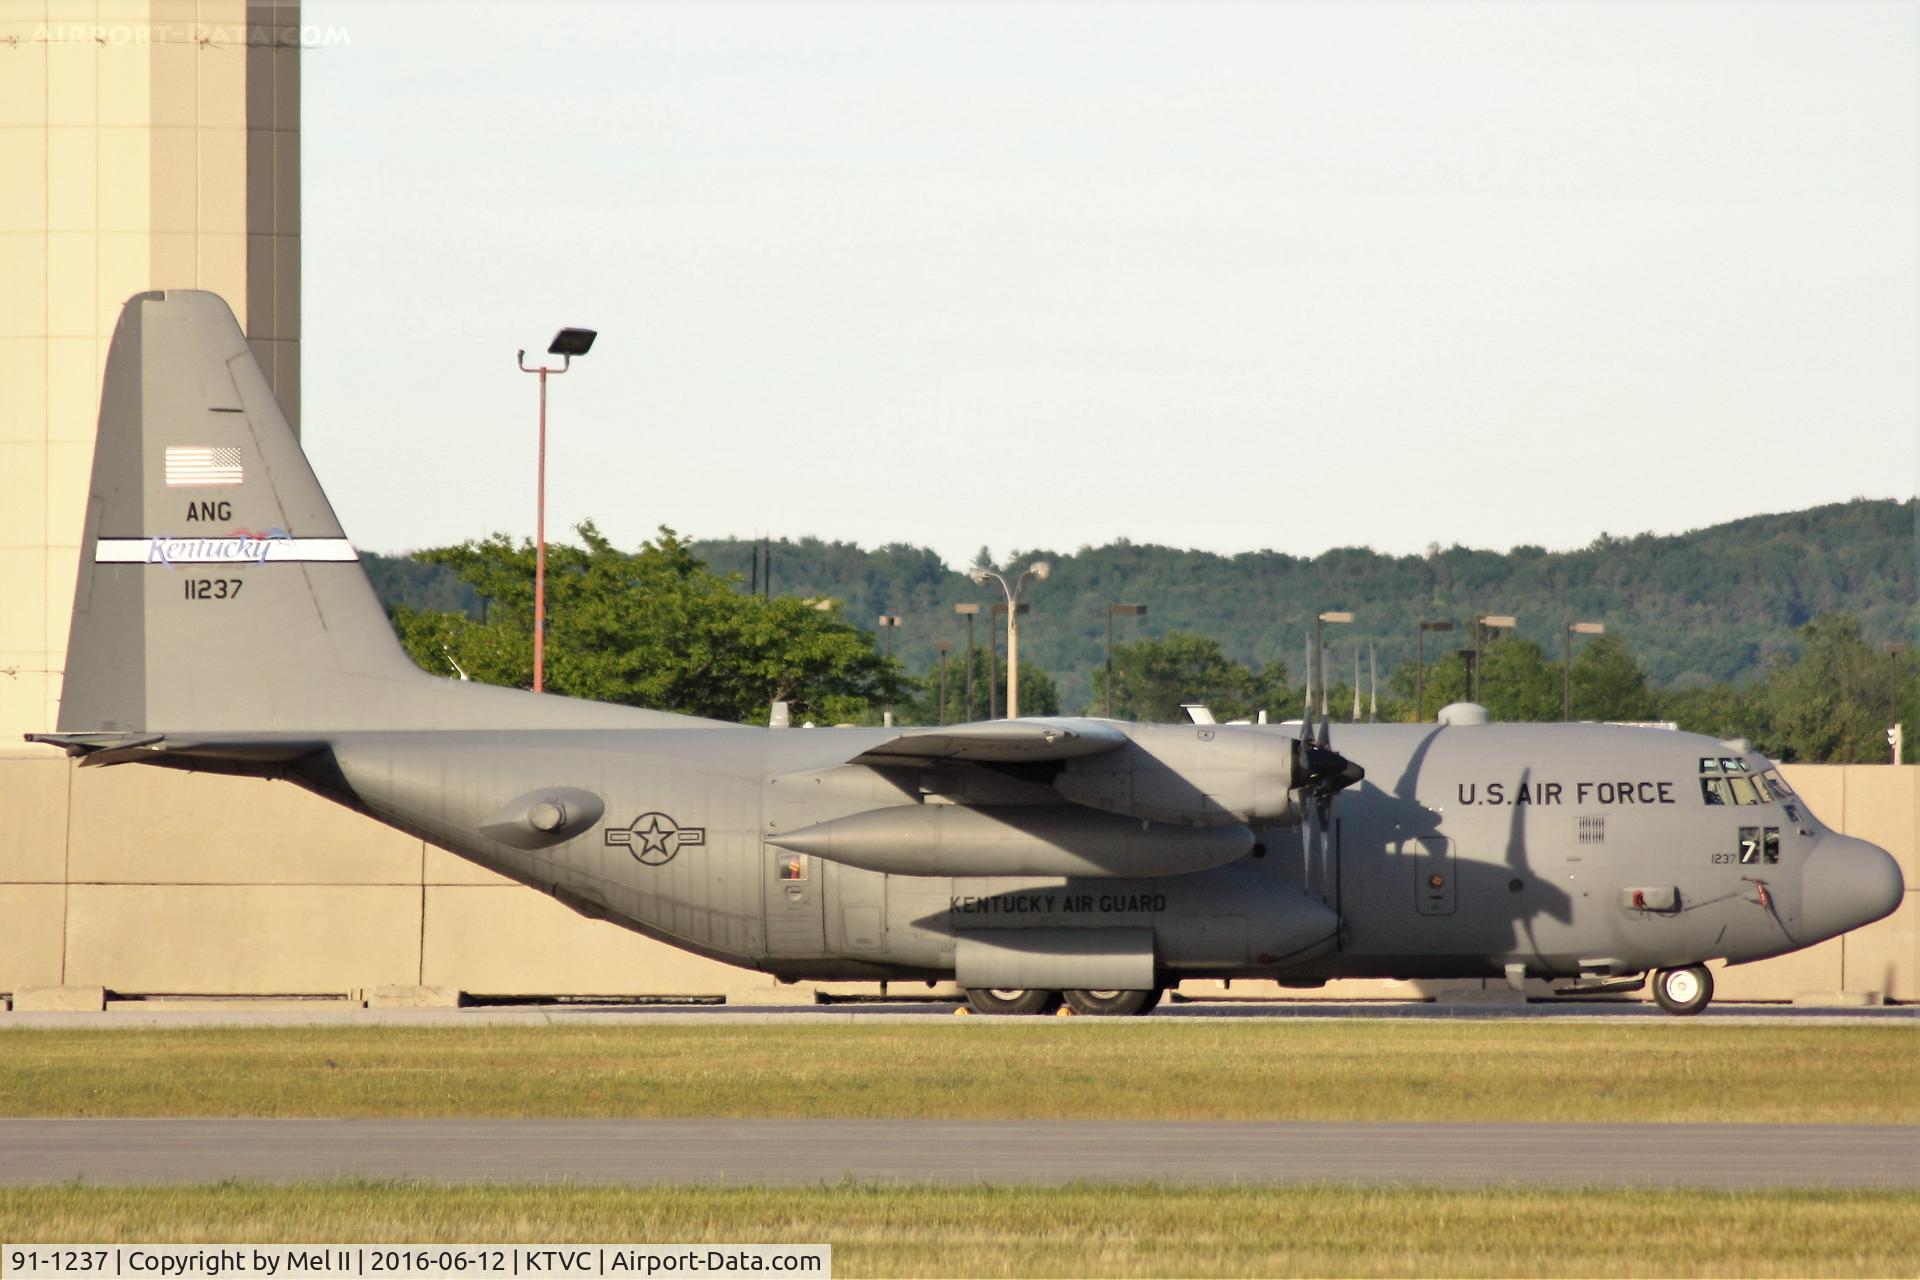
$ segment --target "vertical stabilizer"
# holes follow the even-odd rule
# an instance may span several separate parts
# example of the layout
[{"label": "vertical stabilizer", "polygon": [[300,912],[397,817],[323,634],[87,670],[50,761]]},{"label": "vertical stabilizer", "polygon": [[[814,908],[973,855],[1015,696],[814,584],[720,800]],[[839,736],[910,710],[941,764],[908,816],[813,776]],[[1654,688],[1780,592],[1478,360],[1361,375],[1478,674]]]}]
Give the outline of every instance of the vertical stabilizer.
[{"label": "vertical stabilizer", "polygon": [[138,294],[123,307],[108,356],[59,723],[60,731],[297,731],[339,729],[624,725],[674,719],[661,713],[439,680],[418,669],[406,655],[230,310],[212,293],[179,290]]}]

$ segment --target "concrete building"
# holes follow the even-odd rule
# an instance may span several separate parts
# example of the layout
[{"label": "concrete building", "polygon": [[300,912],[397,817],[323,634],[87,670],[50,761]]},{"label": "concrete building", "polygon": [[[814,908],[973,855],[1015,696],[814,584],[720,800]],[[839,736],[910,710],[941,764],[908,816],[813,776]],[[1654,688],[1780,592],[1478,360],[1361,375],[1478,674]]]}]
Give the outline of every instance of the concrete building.
[{"label": "concrete building", "polygon": [[[0,11],[0,996],[97,1004],[106,991],[131,995],[353,995],[426,992],[718,996],[757,1002],[812,993],[685,954],[574,913],[544,897],[287,786],[135,768],[77,769],[55,751],[25,746],[20,735],[54,727],[105,353],[122,301],[142,289],[192,287],[217,291],[231,303],[296,427],[300,396],[299,6],[230,0],[9,0]],[[1896,852],[1908,878],[1907,902],[1891,920],[1808,952],[1724,975],[1724,998],[1789,998],[1800,992],[1876,992],[1902,1000],[1920,999],[1915,903],[1920,902],[1920,766],[1789,770],[1823,818]],[[1418,994],[1395,983],[1335,983],[1325,994],[1362,997]]]},{"label": "concrete building", "polygon": [[121,305],[133,292],[161,286],[217,290],[231,302],[296,425],[299,401],[299,7],[217,0],[10,0],[0,11],[0,396],[0,576],[7,602],[0,614],[0,737],[50,726],[55,718],[105,354]]}]

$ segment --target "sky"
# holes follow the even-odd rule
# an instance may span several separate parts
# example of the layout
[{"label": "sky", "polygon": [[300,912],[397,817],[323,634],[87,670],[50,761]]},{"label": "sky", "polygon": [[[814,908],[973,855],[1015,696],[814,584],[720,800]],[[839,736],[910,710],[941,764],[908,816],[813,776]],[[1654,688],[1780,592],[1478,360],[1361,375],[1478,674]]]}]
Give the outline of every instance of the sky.
[{"label": "sky", "polygon": [[949,563],[1129,540],[1226,552],[1586,545],[1601,533],[1678,532],[1748,515],[1920,489],[1920,9],[1909,3],[925,3],[304,3],[303,23],[326,34],[303,58],[303,438],[346,529],[360,547],[391,552],[534,528],[537,388],[514,352],[540,352],[561,325],[599,329],[594,351],[549,384],[548,528],[556,536],[588,517],[623,547],[667,524],[695,538],[763,535],[933,546]]}]

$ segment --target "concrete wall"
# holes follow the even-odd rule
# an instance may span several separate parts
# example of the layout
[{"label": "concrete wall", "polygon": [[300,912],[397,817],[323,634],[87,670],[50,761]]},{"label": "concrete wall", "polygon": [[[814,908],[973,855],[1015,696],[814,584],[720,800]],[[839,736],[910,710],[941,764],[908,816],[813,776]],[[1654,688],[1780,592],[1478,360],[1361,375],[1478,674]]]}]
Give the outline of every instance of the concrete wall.
[{"label": "concrete wall", "polygon": [[[0,993],[41,986],[101,987],[124,994],[335,995],[386,985],[446,987],[483,995],[719,995],[751,1002],[778,994],[770,978],[683,954],[609,924],[580,917],[550,899],[286,785],[130,766],[82,770],[55,753],[24,749],[0,757]],[[1822,819],[1894,851],[1910,885],[1903,908],[1889,920],[1802,953],[1721,973],[1718,993],[1725,999],[1788,999],[1805,992],[1879,992],[1895,1000],[1920,1000],[1920,766],[1800,766],[1785,771]],[[1353,999],[1432,994],[1435,984],[1341,982],[1321,994]],[[1271,984],[1235,983],[1235,994],[1272,993]],[[1195,983],[1190,994],[1212,994],[1217,984]]]},{"label": "concrete wall", "polygon": [[216,290],[232,304],[292,422],[299,423],[299,86],[298,5],[226,0],[6,0],[0,7],[0,600],[0,739],[54,727],[105,359],[122,302],[147,289],[189,287]]}]

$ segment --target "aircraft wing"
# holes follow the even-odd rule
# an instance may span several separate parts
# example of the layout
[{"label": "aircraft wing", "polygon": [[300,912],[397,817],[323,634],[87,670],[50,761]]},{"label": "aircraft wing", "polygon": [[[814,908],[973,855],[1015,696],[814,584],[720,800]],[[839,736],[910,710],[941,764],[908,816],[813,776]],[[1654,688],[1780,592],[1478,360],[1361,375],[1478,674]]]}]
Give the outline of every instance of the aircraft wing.
[{"label": "aircraft wing", "polygon": [[851,763],[882,765],[948,760],[993,763],[1021,763],[1065,760],[1115,750],[1131,740],[1121,728],[1109,722],[1079,719],[1019,719],[906,730],[852,758]]}]

